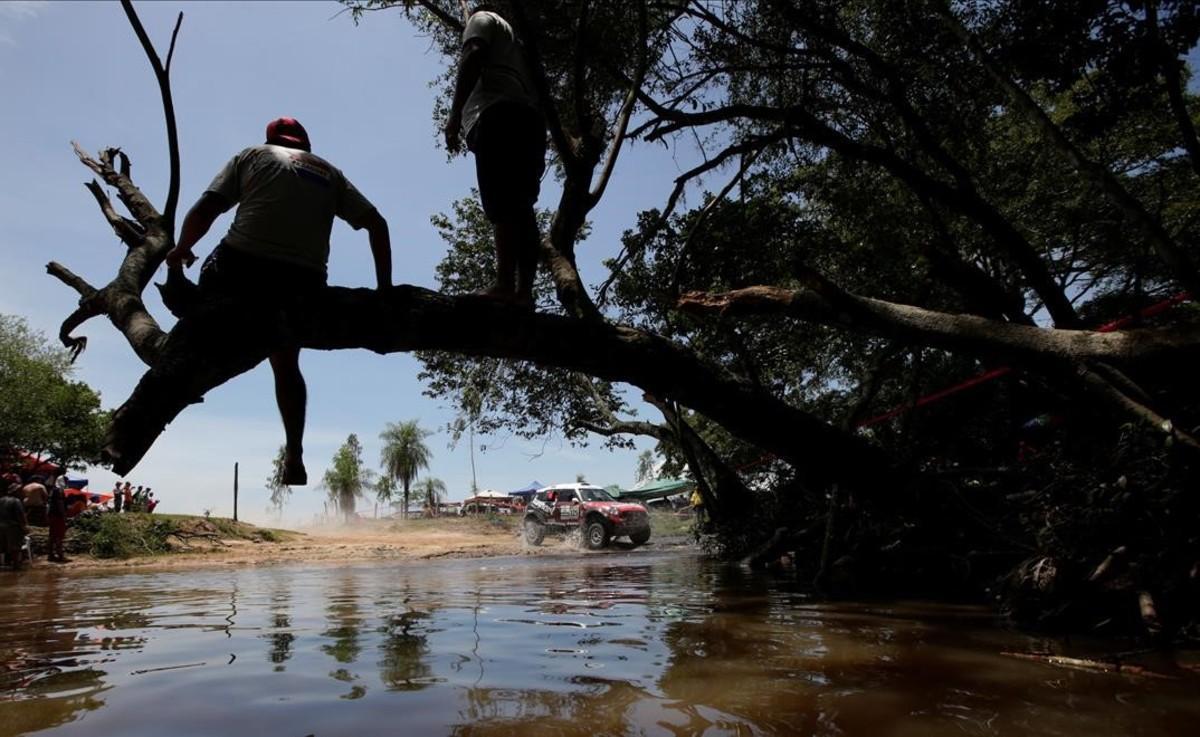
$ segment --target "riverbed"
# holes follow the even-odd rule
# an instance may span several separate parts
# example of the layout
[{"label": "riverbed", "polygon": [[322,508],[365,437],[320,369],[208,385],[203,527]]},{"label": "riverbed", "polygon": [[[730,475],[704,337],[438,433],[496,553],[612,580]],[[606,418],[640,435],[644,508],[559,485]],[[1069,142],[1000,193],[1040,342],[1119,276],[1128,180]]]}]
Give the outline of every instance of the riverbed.
[{"label": "riverbed", "polygon": [[8,629],[0,647],[0,736],[28,734],[140,737],[450,735],[856,735],[865,737],[967,735],[1192,735],[1200,722],[1200,680],[1087,672],[1016,658],[1003,653],[1055,652],[1090,656],[1089,645],[1011,632],[983,608],[918,602],[821,603],[801,587],[769,574],[748,572],[686,553],[639,551],[612,554],[209,569],[75,575],[50,570],[3,575],[0,618]]}]

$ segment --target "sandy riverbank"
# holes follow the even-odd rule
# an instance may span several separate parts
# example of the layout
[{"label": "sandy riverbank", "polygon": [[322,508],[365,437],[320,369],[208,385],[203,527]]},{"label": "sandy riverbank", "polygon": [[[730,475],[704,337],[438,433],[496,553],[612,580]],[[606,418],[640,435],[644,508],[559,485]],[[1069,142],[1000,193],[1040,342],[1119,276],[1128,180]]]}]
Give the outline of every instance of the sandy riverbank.
[{"label": "sandy riverbank", "polygon": [[[328,563],[374,560],[416,560],[583,553],[576,539],[548,536],[540,547],[529,546],[522,540],[517,519],[441,518],[403,521],[363,520],[353,524],[291,530],[267,529],[225,520],[174,517],[170,519],[185,535],[168,537],[169,552],[118,558],[101,558],[82,552],[71,553],[69,564],[51,564],[39,555],[34,567],[71,571],[106,569],[166,569],[231,565],[255,566],[300,563]],[[679,534],[678,525],[671,521],[664,523],[664,533],[651,540],[648,549],[690,547],[689,539]],[[611,550],[628,550],[632,546],[618,543]]]}]

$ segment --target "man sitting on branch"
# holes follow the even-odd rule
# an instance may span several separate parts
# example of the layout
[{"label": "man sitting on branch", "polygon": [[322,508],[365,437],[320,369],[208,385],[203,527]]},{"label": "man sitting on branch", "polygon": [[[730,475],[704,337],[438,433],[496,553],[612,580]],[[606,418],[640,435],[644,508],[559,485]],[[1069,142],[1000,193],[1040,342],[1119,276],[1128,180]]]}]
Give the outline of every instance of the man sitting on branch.
[{"label": "man sitting on branch", "polygon": [[[201,299],[232,298],[282,306],[301,304],[326,284],[333,217],[341,218],[357,230],[366,228],[374,260],[378,289],[391,287],[391,257],[389,231],[385,219],[336,167],[312,153],[308,133],[296,119],[284,117],[270,122],[266,130],[266,143],[243,150],[228,162],[184,218],[178,244],[166,257],[169,270],[180,270],[197,260],[191,251],[219,216],[237,204],[233,225],[202,266],[199,280]],[[282,482],[290,486],[305,485],[308,477],[303,462],[303,439],[306,405],[306,387],[299,365],[299,346],[284,346],[270,355],[277,400],[287,439]]]}]

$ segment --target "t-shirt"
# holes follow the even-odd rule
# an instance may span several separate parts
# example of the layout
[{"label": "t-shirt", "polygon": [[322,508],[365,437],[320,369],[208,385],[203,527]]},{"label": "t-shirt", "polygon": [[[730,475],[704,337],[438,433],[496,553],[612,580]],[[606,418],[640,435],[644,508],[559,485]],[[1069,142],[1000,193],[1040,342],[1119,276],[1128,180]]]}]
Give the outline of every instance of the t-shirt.
[{"label": "t-shirt", "polygon": [[462,117],[463,128],[469,134],[484,110],[497,102],[510,101],[526,104],[534,109],[538,109],[538,100],[523,50],[510,24],[496,13],[480,10],[469,17],[461,39],[464,46],[469,40],[478,39],[485,43],[483,70],[464,106]]},{"label": "t-shirt", "polygon": [[300,150],[271,144],[264,144],[245,149],[233,157],[210,184],[207,191],[215,193],[238,205],[234,221],[223,242],[231,248],[325,273],[330,249],[329,240],[334,216],[342,219],[358,230],[375,208],[345,177],[341,171],[320,157]]},{"label": "t-shirt", "polygon": [[25,506],[30,507],[34,507],[45,506],[47,502],[47,488],[41,483],[34,482],[26,485],[23,489]]}]

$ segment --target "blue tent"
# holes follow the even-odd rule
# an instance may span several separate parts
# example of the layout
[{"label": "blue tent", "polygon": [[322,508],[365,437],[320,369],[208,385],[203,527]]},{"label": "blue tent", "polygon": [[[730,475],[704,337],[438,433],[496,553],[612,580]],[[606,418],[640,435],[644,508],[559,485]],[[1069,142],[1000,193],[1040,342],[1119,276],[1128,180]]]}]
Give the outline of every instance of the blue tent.
[{"label": "blue tent", "polygon": [[527,501],[539,490],[545,486],[536,480],[519,489],[509,492],[509,496],[513,496],[520,497]]}]

